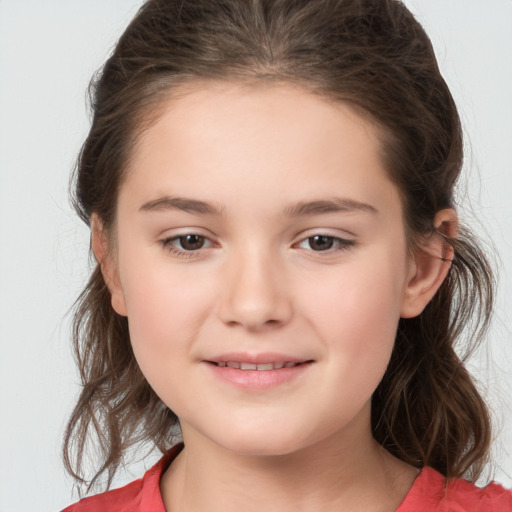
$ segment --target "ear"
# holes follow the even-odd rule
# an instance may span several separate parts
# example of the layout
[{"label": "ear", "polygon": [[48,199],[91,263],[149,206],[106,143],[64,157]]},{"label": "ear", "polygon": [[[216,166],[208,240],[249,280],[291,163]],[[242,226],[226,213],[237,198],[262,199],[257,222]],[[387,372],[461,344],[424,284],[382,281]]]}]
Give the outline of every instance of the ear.
[{"label": "ear", "polygon": [[103,223],[96,213],[91,216],[91,244],[93,253],[101,269],[103,277],[111,295],[111,303],[114,310],[120,315],[127,316],[125,300],[121,284],[117,262],[113,248],[105,229]]},{"label": "ear", "polygon": [[453,248],[446,239],[456,237],[458,229],[458,221],[455,209],[442,209],[435,215],[434,226],[436,230],[425,239],[415,253],[411,267],[411,271],[408,279],[401,311],[401,318],[411,318],[419,315],[434,296],[446,277],[450,268],[454,253]]}]

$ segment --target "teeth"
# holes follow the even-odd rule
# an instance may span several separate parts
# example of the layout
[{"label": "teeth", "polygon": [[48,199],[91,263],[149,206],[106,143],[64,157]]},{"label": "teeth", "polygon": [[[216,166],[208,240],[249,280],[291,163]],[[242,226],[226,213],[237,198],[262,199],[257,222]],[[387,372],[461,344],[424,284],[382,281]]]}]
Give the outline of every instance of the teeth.
[{"label": "teeth", "polygon": [[240,363],[240,369],[243,370],[255,370],[259,369],[257,364],[245,363]]},{"label": "teeth", "polygon": [[258,364],[256,369],[259,370],[267,371],[268,370],[273,370],[274,368],[274,364],[272,363],[266,363],[262,364]]},{"label": "teeth", "polygon": [[290,368],[296,366],[301,363],[290,362],[262,363],[258,364],[232,361],[228,361],[224,362],[223,361],[215,363],[220,367],[226,367],[243,370],[263,371],[276,370],[284,368]]}]

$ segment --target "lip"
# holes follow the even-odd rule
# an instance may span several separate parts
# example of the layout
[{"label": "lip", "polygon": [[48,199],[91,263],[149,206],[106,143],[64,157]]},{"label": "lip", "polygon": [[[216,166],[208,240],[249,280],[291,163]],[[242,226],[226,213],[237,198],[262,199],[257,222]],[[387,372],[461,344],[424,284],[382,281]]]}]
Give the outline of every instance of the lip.
[{"label": "lip", "polygon": [[304,374],[314,361],[309,359],[276,353],[227,353],[215,357],[204,359],[203,361],[215,377],[226,383],[246,391],[264,391],[279,387],[295,380]]},{"label": "lip", "polygon": [[309,359],[278,353],[269,352],[261,353],[250,353],[232,352],[230,353],[226,353],[213,357],[205,359],[206,362],[215,363],[234,361],[242,363],[255,364],[282,363],[290,362],[295,363],[304,363],[310,360]]}]

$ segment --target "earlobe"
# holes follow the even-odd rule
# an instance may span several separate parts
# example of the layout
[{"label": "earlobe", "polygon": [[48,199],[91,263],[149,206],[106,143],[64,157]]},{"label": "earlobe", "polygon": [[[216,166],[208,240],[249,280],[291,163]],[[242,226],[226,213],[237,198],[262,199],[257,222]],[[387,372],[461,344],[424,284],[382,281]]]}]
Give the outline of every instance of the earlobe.
[{"label": "earlobe", "polygon": [[417,251],[411,264],[411,273],[408,280],[401,311],[401,318],[411,318],[419,315],[434,296],[449,272],[453,258],[454,252],[449,240],[457,235],[458,227],[458,221],[455,209],[441,209],[436,215],[434,222],[435,231],[425,239]]},{"label": "earlobe", "polygon": [[103,277],[111,295],[111,303],[114,310],[120,315],[127,316],[123,292],[119,276],[118,266],[111,248],[111,243],[109,240],[102,221],[95,213],[91,218],[91,245],[94,256],[100,267]]}]

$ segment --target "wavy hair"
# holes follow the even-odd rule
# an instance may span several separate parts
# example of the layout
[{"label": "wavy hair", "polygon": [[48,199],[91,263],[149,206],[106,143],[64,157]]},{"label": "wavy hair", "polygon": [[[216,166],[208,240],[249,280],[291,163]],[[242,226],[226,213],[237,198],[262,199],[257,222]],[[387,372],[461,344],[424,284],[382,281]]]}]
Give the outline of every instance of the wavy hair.
[{"label": "wavy hair", "polygon": [[[382,128],[386,170],[400,191],[410,244],[433,232],[433,218],[440,209],[454,206],[454,190],[463,162],[462,131],[455,103],[440,73],[429,37],[405,6],[397,0],[147,0],[123,34],[110,57],[91,83],[92,126],[79,156],[75,170],[73,199],[77,212],[88,225],[94,212],[108,229],[114,225],[118,192],[132,152],[141,133],[158,117],[159,106],[184,84],[205,81],[283,82],[293,84],[332,100],[350,103]],[[455,239],[448,240],[455,252],[448,278],[419,317],[400,320],[391,362],[372,400],[372,427],[375,438],[394,455],[419,468],[428,464],[450,478],[469,472],[476,479],[486,462],[490,443],[490,424],[488,410],[456,350],[465,327],[470,326],[464,337],[468,351],[478,343],[486,329],[493,302],[494,278],[484,253],[468,229],[461,229]],[[63,452],[67,470],[90,489],[103,473],[109,486],[128,449],[145,443],[166,452],[174,442],[178,419],[155,394],[140,371],[131,348],[127,319],[114,313],[100,269],[97,265],[76,306],[73,331],[74,347],[82,384],[80,396],[67,426]],[[83,474],[89,440],[94,439],[98,460],[92,476]]]}]

